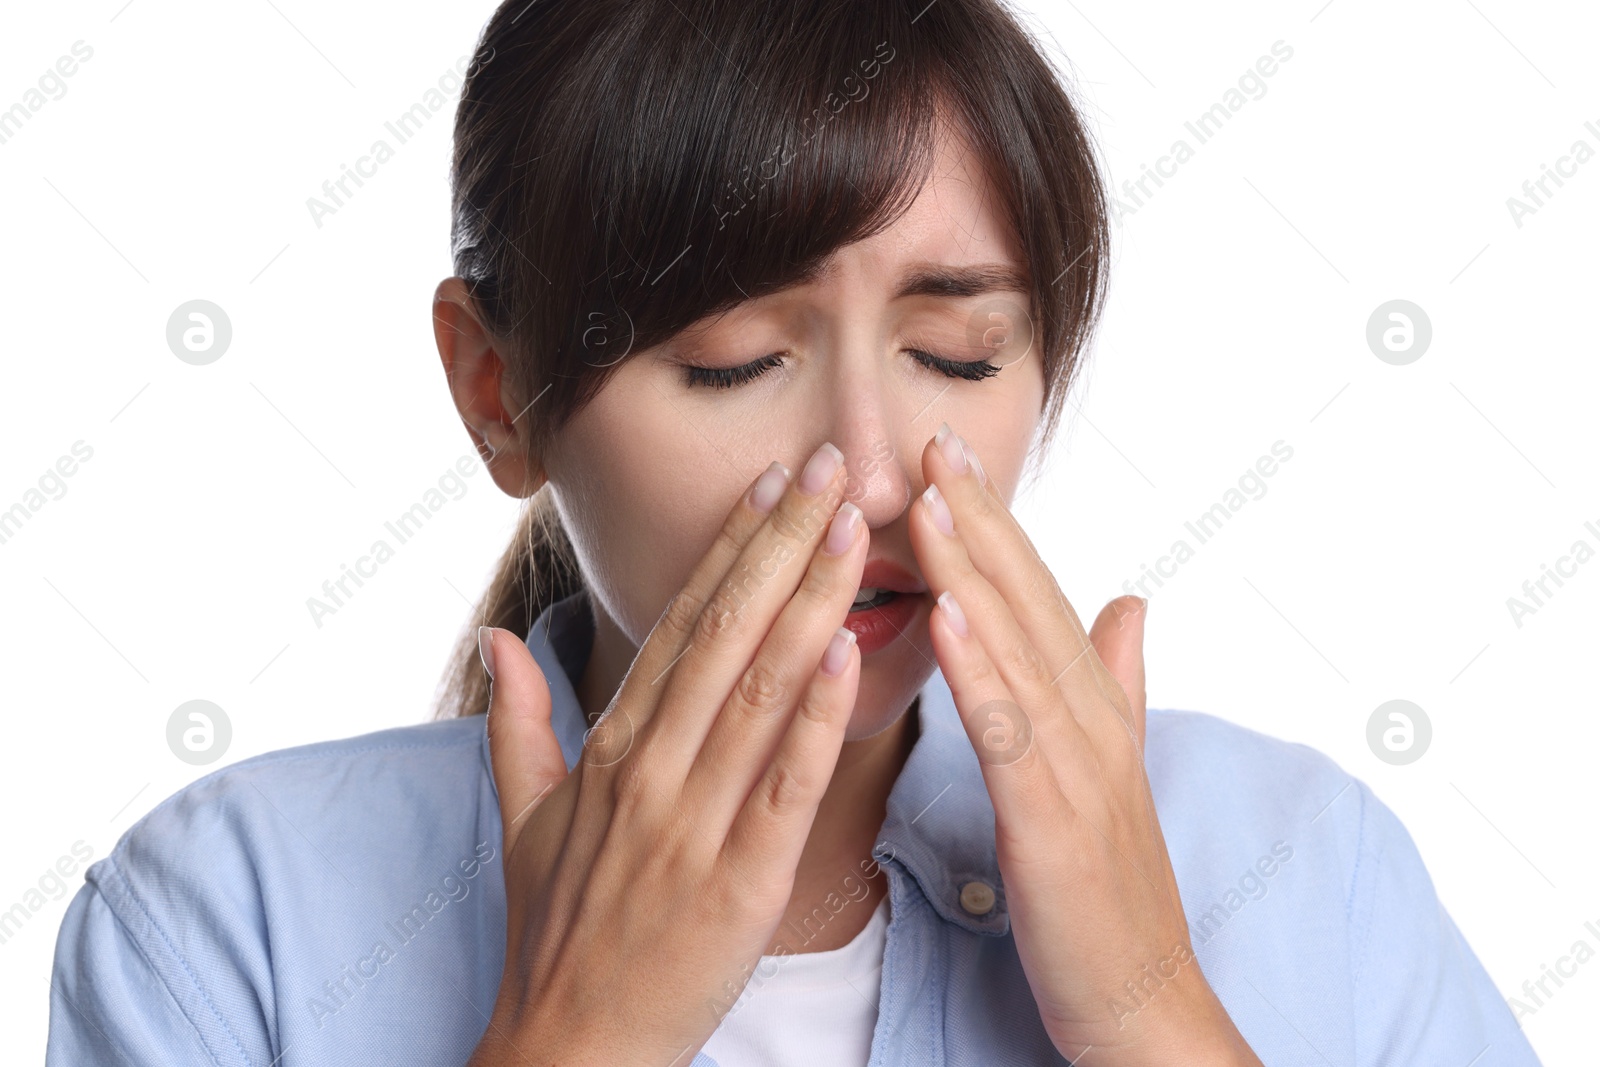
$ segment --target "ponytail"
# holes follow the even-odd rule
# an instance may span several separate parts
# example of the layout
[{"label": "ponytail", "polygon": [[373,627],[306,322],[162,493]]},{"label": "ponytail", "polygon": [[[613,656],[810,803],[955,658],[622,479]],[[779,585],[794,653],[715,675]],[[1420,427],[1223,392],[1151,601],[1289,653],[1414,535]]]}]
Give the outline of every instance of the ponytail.
[{"label": "ponytail", "polygon": [[526,501],[512,540],[496,566],[494,576],[453,649],[438,691],[434,719],[447,719],[487,712],[490,683],[481,665],[477,635],[479,624],[503,628],[525,638],[544,608],[584,588],[573,551],[546,486]]}]

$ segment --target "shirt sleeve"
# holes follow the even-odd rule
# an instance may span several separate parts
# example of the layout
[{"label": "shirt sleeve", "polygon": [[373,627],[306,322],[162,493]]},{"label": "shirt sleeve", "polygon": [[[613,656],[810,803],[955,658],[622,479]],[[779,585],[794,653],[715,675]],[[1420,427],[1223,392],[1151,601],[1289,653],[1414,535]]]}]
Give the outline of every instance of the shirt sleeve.
[{"label": "shirt sleeve", "polygon": [[50,1023],[45,1067],[73,1067],[88,1064],[139,1067],[213,1065],[218,1062],[207,1052],[194,1025],[184,1015],[146,957],[95,886],[85,884],[68,907],[58,937],[50,995]]},{"label": "shirt sleeve", "polygon": [[1362,807],[1357,865],[1353,881],[1350,910],[1358,1063],[1375,1067],[1405,1064],[1470,1064],[1474,1067],[1539,1067],[1539,1062],[1507,1004],[1440,901],[1413,840],[1398,818],[1362,783],[1358,782]]},{"label": "shirt sleeve", "polygon": [[228,1012],[182,952],[161,919],[136,896],[111,857],[97,863],[67,909],[57,939],[51,985],[46,1067],[266,1067],[268,1057],[260,1054],[271,1045],[267,1034],[241,1031],[252,1012]]}]

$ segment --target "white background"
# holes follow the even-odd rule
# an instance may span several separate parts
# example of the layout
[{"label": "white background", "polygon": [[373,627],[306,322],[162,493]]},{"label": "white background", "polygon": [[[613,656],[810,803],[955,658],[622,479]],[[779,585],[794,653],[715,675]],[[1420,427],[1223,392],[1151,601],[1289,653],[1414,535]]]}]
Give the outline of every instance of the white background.
[{"label": "white background", "polygon": [[[1411,829],[1445,903],[1504,994],[1514,995],[1600,922],[1593,814],[1600,560],[1586,564],[1518,627],[1505,602],[1580,539],[1600,550],[1594,409],[1599,159],[1585,165],[1518,227],[1505,202],[1581,138],[1600,150],[1596,12],[1590,5],[1512,2],[1139,4],[1086,0],[1028,5],[1052,55],[1067,55],[1117,185],[1185,138],[1196,155],[1118,226],[1112,301],[1060,447],[1017,509],[1080,612],[1093,615],[1281,438],[1294,456],[1152,599],[1147,648],[1151,706],[1199,709],[1319,749],[1370,784]],[[315,627],[304,604],[470,449],[446,394],[430,332],[429,297],[448,264],[447,166],[452,102],[319,229],[305,206],[472,47],[491,4],[116,1],[14,5],[0,40],[0,108],[10,107],[80,39],[94,54],[0,151],[6,339],[0,509],[13,505],[80,439],[94,453],[0,553],[0,646],[6,650],[0,911],[13,906],[79,840],[101,858],[139,816],[201,773],[266,750],[424,720],[448,650],[509,536],[516,506],[479,473],[345,608]],[[5,1062],[39,1062],[44,1044],[50,961],[66,894],[0,947]],[[1547,1064],[1593,1062],[1585,1025],[1600,1007],[1600,961],[1580,970],[1523,1026]],[[221,704],[235,729],[223,763],[197,768],[173,758],[164,734],[172,709],[195,697]],[[1427,755],[1409,766],[1387,766],[1367,748],[1366,722],[1377,705],[1401,697],[1424,707],[1435,733]],[[195,297],[224,307],[235,334],[221,361],[197,368],[176,360],[164,340],[168,315]],[[1421,305],[1434,327],[1431,348],[1406,367],[1380,362],[1364,340],[1372,310],[1396,297]],[[1201,146],[1185,129],[1281,39],[1294,53],[1214,138]]]}]

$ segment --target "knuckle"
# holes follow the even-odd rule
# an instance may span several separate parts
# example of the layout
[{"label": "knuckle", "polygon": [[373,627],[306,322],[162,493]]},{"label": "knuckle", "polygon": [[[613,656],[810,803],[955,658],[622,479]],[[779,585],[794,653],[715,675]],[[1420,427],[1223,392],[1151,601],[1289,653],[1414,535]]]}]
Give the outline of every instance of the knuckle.
[{"label": "knuckle", "polygon": [[719,586],[717,591],[706,603],[693,624],[692,635],[694,643],[703,647],[713,644],[729,633],[734,632],[739,621],[741,605],[738,593],[740,586],[737,580],[731,577]]},{"label": "knuckle", "polygon": [[968,668],[965,672],[974,691],[983,691],[990,688],[990,684],[996,680],[997,676],[996,666],[989,656],[982,655],[972,657]]},{"label": "knuckle", "polygon": [[801,582],[796,595],[815,609],[831,609],[831,602],[839,593],[837,577],[827,565],[814,562],[808,569]]},{"label": "knuckle", "polygon": [[786,709],[791,702],[791,688],[784,678],[768,665],[757,662],[750,667],[741,678],[735,690],[735,700],[737,704],[762,717],[773,715]]},{"label": "knuckle", "polygon": [[814,499],[797,499],[793,508],[780,508],[774,511],[770,521],[774,532],[782,543],[794,546],[809,540],[819,528],[826,509],[831,502],[831,496],[826,493]]},{"label": "knuckle", "polygon": [[669,630],[678,634],[687,635],[691,633],[702,610],[703,605],[687,593],[679,591],[668,604],[664,613],[664,619]]},{"label": "knuckle", "polygon": [[730,517],[729,521],[719,530],[710,549],[705,555],[715,556],[721,553],[727,554],[728,558],[735,558],[746,542],[740,536],[740,527],[734,517]]},{"label": "knuckle", "polygon": [[1065,597],[1058,584],[1048,570],[1040,568],[1029,572],[1025,583],[1029,600],[1060,605],[1065,602]]},{"label": "knuckle", "polygon": [[1020,677],[1038,677],[1044,675],[1044,665],[1041,657],[1030,641],[1025,638],[1019,638],[1008,643],[1001,652],[1001,659],[1006,669]]},{"label": "knuckle", "polygon": [[811,688],[801,700],[796,710],[797,719],[812,723],[826,724],[832,720],[835,711],[828,700],[815,688]]},{"label": "knuckle", "polygon": [[803,504],[798,512],[794,508],[780,506],[771,513],[768,521],[772,532],[780,542],[794,543],[800,540],[807,525],[806,517],[809,512],[809,506]]},{"label": "knuckle", "polygon": [[799,806],[807,795],[809,790],[808,776],[782,764],[774,764],[765,775],[761,783],[760,794],[767,809],[775,813],[787,812]]},{"label": "knuckle", "polygon": [[614,767],[610,776],[610,789],[614,810],[619,813],[635,812],[641,809],[650,799],[654,791],[648,766],[644,760],[636,758],[623,760]]},{"label": "knuckle", "polygon": [[754,575],[754,580],[760,583],[765,583],[774,580],[785,566],[796,557],[796,547],[788,541],[781,541],[776,544],[750,568]]},{"label": "knuckle", "polygon": [[792,553],[803,548],[821,535],[848,494],[836,486],[831,486],[819,496],[807,499],[797,499],[792,510],[780,509],[774,513],[773,528],[780,540]]}]

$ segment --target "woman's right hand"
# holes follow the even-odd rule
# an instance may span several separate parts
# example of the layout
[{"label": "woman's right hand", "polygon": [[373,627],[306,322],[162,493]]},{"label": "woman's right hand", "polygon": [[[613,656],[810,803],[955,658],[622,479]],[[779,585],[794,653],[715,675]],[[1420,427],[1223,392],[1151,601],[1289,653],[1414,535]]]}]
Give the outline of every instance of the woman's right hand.
[{"label": "woman's right hand", "polygon": [[857,507],[843,502],[842,454],[824,444],[793,483],[776,463],[734,505],[718,538],[656,623],[570,774],[552,728],[550,692],[521,635],[485,628],[482,646],[493,681],[487,731],[502,820],[508,942],[499,993],[491,1021],[468,1067],[512,1064],[687,1065],[716,1028],[776,931],[792,892],[798,861],[837,759],[856,696],[860,658],[851,634],[839,632],[858,589],[868,545]]}]

